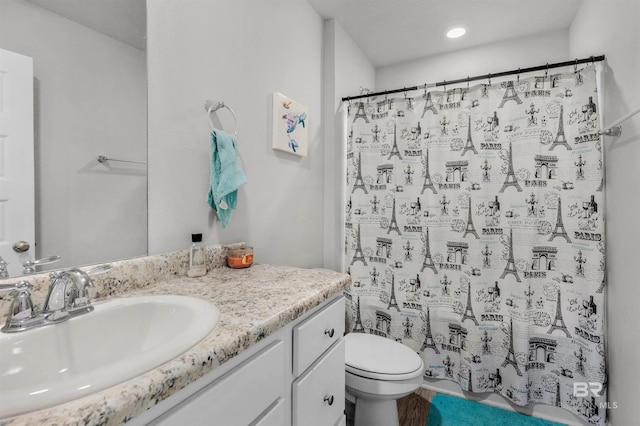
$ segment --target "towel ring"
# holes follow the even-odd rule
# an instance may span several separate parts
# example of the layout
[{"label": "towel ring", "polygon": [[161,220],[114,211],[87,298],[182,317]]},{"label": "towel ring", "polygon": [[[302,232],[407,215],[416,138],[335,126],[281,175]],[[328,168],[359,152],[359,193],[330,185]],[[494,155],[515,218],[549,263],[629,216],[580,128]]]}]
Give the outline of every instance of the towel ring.
[{"label": "towel ring", "polygon": [[208,115],[208,121],[211,131],[215,131],[215,127],[211,119],[211,113],[215,112],[221,108],[225,108],[229,110],[233,117],[234,121],[234,127],[233,136],[237,135],[237,119],[234,111],[227,105],[222,101],[206,101],[204,105],[206,111]]}]

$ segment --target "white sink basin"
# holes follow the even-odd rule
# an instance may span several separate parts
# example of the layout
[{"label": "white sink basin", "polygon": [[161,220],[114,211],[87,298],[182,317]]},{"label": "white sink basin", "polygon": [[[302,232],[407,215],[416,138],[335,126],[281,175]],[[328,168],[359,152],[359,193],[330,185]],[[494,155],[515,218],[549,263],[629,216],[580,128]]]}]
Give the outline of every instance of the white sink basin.
[{"label": "white sink basin", "polygon": [[220,317],[219,310],[213,305],[200,299],[182,296],[163,295],[159,296],[137,296],[112,300],[94,304],[95,310],[65,322],[19,333],[0,333],[0,418],[7,417],[63,403],[107,388],[138,376],[180,355],[197,343],[214,329]]}]

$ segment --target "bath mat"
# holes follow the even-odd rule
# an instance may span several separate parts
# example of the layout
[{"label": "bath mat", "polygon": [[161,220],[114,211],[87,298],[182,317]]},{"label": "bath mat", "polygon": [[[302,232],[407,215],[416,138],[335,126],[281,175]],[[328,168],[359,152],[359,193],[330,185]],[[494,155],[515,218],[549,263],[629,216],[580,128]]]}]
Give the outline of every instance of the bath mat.
[{"label": "bath mat", "polygon": [[561,424],[490,406],[476,402],[441,394],[438,394],[432,399],[426,426],[515,426],[562,426]]}]

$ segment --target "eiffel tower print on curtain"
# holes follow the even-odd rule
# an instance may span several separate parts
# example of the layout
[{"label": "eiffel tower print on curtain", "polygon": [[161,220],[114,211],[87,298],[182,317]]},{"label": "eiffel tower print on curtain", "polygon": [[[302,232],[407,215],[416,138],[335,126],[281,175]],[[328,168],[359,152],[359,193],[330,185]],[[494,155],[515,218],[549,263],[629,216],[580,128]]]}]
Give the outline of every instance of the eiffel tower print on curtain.
[{"label": "eiffel tower print on curtain", "polygon": [[355,262],[359,261],[363,263],[367,267],[367,263],[361,247],[361,231],[360,224],[358,224],[358,227],[355,238],[356,240],[356,246],[354,254],[352,259],[350,265],[353,266]]},{"label": "eiffel tower print on curtain", "polygon": [[420,351],[424,351],[427,347],[433,349],[436,354],[441,354],[437,347],[433,337],[431,329],[430,314],[429,307],[426,308],[425,323],[426,331],[424,340]]},{"label": "eiffel tower print on curtain", "polygon": [[352,331],[352,332],[357,333],[363,333],[365,332],[361,319],[360,299],[359,295],[357,298],[356,307],[356,318],[354,327]]},{"label": "eiffel tower print on curtain", "polygon": [[356,189],[362,189],[366,195],[367,194],[368,194],[365,183],[364,183],[362,175],[361,162],[362,161],[361,157],[361,153],[359,153],[358,156],[357,164],[356,169],[356,180],[354,184],[352,189],[352,193],[354,193]]},{"label": "eiffel tower print on curtain", "polygon": [[431,269],[435,273],[433,274],[438,274],[438,271],[432,258],[430,249],[429,234],[429,228],[425,226],[425,234],[424,249],[425,253],[424,258],[420,272],[423,272],[427,268]]},{"label": "eiffel tower print on curtain", "polygon": [[563,318],[562,312],[561,301],[561,291],[557,290],[556,310],[554,319],[552,322],[551,326],[547,332],[547,334],[552,334],[556,330],[560,330],[565,333],[566,337],[571,338],[571,335],[567,328]]},{"label": "eiffel tower print on curtain", "polygon": [[504,104],[508,101],[511,100],[515,101],[518,105],[522,103],[514,87],[513,81],[508,81],[506,84],[506,89],[504,95],[500,104],[497,108],[503,108]]},{"label": "eiffel tower print on curtain", "polygon": [[522,192],[522,189],[519,184],[514,171],[513,164],[512,149],[512,145],[509,141],[509,145],[507,161],[507,174],[504,182],[502,187],[499,192],[503,193],[507,187],[512,186],[516,188],[518,192]]},{"label": "eiffel tower print on curtain", "polygon": [[435,115],[439,114],[433,103],[431,96],[431,92],[428,92],[426,95],[425,103],[421,118],[424,118],[426,111],[430,111]]},{"label": "eiffel tower print on curtain", "polygon": [[392,230],[397,232],[399,236],[401,233],[397,223],[396,216],[396,200],[394,196],[393,201],[392,214],[390,222],[387,230],[387,234],[389,234]]},{"label": "eiffel tower print on curtain", "polygon": [[472,300],[471,291],[471,284],[472,283],[468,282],[467,291],[467,298],[466,307],[462,317],[461,321],[463,324],[465,320],[469,319],[473,321],[476,326],[480,326],[473,311],[472,307],[471,298]]},{"label": "eiffel tower print on curtain", "polygon": [[564,146],[568,150],[572,150],[571,146],[568,143],[565,135],[564,128],[564,111],[561,105],[560,110],[557,133],[555,138],[549,149],[551,152],[555,147],[560,146]]},{"label": "eiffel tower print on curtain", "polygon": [[512,365],[516,371],[518,376],[524,376],[520,369],[517,363],[515,356],[514,346],[513,339],[513,321],[511,318],[508,334],[509,332],[509,346],[507,355],[503,362],[500,366],[504,367],[508,365]]},{"label": "eiffel tower print on curtain", "polygon": [[557,237],[561,237],[565,239],[567,243],[571,243],[571,240],[566,231],[563,222],[562,217],[561,200],[562,199],[558,198],[557,210],[556,219],[556,223],[551,235],[548,241],[553,241]]},{"label": "eiffel tower print on curtain", "polygon": [[395,292],[395,277],[393,273],[391,275],[391,290],[388,304],[387,309],[395,308],[399,313],[400,310],[396,299]]},{"label": "eiffel tower print on curtain", "polygon": [[424,194],[425,189],[432,189],[433,194],[437,194],[437,190],[435,188],[430,176],[429,165],[429,148],[427,147],[425,148],[424,167],[424,182],[422,187],[421,194]]},{"label": "eiffel tower print on curtain", "polygon": [[467,139],[465,145],[462,151],[461,156],[464,156],[467,151],[471,151],[475,154],[477,154],[478,153],[473,143],[471,131],[471,116],[470,114],[468,118],[468,122]]},{"label": "eiffel tower print on curtain", "polygon": [[369,123],[369,120],[366,114],[364,104],[363,102],[358,102],[357,104],[357,108],[356,112],[354,116],[353,123],[355,123],[358,118],[364,119],[363,120],[367,123]]},{"label": "eiffel tower print on curtain", "polygon": [[393,144],[391,150],[389,154],[388,159],[389,160],[394,156],[398,157],[399,160],[403,160],[399,150],[397,143],[397,136],[396,125],[394,122],[394,131]]},{"label": "eiffel tower print on curtain", "polygon": [[513,251],[513,230],[511,229],[509,234],[508,247],[508,257],[506,266],[499,279],[504,279],[507,274],[510,274],[515,276],[517,282],[521,282],[515,263]]},{"label": "eiffel tower print on curtain", "polygon": [[378,333],[404,344],[423,358],[426,377],[451,380],[470,392],[496,392],[516,405],[557,404],[590,424],[606,426],[606,414],[594,415],[590,407],[607,402],[607,391],[587,398],[571,399],[573,381],[606,383],[604,310],[607,290],[605,284],[605,218],[596,205],[603,206],[607,188],[602,185],[605,164],[597,136],[602,119],[591,105],[598,94],[595,68],[589,65],[580,70],[580,85],[573,69],[545,78],[542,74],[467,87],[464,97],[440,87],[412,96],[411,109],[402,93],[384,105],[384,114],[372,114],[365,100],[362,110],[355,102],[347,117],[346,189],[345,262],[354,284],[344,291],[351,296],[346,319],[350,331]]},{"label": "eiffel tower print on curtain", "polygon": [[477,232],[473,223],[472,214],[472,208],[471,197],[469,197],[468,200],[468,216],[466,228],[464,233],[463,238],[467,236],[470,233],[475,236],[476,240],[480,238]]}]

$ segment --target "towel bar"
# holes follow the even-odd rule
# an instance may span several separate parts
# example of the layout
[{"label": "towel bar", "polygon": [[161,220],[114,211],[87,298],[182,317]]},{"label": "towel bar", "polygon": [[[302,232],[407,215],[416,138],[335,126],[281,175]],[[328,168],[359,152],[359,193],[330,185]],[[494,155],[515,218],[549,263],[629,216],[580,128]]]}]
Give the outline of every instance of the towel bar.
[{"label": "towel bar", "polygon": [[109,158],[103,155],[99,155],[96,160],[101,163],[104,163],[108,161],[123,162],[129,163],[144,164],[148,164],[145,162],[129,160],[123,160],[111,158]]},{"label": "towel bar", "polygon": [[234,111],[227,105],[222,101],[214,101],[206,100],[204,106],[205,110],[207,111],[208,117],[209,126],[212,132],[216,129],[211,119],[211,113],[215,112],[221,108],[225,108],[230,111],[234,119],[234,128],[233,135],[237,135],[237,119]]}]

